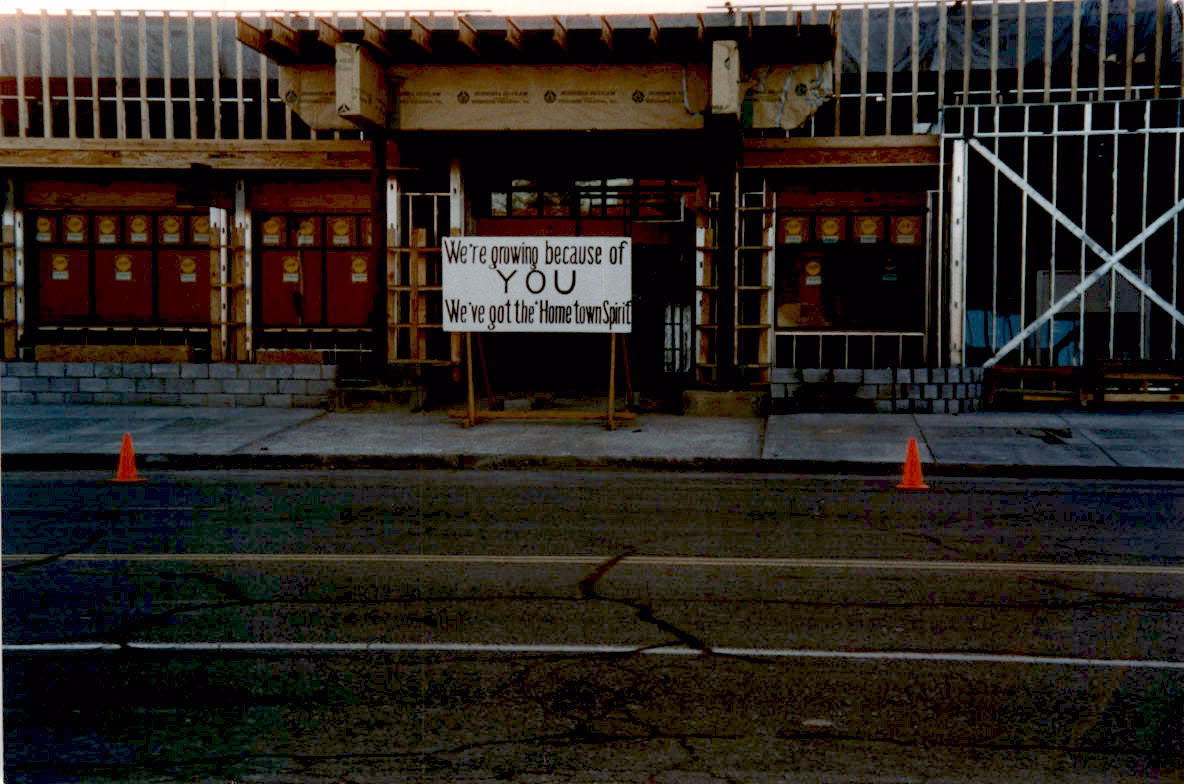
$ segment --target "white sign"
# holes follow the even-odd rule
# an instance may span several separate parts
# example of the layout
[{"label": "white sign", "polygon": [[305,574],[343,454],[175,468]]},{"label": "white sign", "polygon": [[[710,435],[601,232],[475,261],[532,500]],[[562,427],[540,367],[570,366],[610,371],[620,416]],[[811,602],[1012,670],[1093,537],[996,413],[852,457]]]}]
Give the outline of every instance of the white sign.
[{"label": "white sign", "polygon": [[562,332],[627,333],[632,329],[633,311],[631,287],[631,239],[622,237],[531,237],[451,237],[442,239],[442,281],[445,331]]}]

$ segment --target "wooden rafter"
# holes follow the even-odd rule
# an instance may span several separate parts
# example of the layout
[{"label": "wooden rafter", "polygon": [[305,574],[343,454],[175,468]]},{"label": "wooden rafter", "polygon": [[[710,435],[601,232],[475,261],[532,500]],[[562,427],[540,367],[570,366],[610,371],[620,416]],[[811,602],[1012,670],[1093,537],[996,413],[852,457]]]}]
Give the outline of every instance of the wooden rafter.
[{"label": "wooden rafter", "polygon": [[565,24],[557,17],[553,17],[553,40],[563,51],[568,52],[568,30]]},{"label": "wooden rafter", "polygon": [[475,54],[479,54],[478,39],[478,35],[476,30],[468,21],[464,16],[456,16],[459,40]]},{"label": "wooden rafter", "polygon": [[409,20],[412,41],[422,48],[428,54],[432,54],[432,47],[431,42],[432,32],[422,21],[412,16]]},{"label": "wooden rafter", "polygon": [[331,47],[334,47],[345,40],[343,32],[324,18],[318,17],[316,21],[318,39],[321,43]]},{"label": "wooden rafter", "polygon": [[506,41],[517,50],[521,51],[523,48],[523,42],[522,31],[508,16],[506,19]]},{"label": "wooden rafter", "polygon": [[656,47],[660,46],[660,27],[655,16],[651,15],[648,17],[649,21],[649,39],[654,46]]},{"label": "wooden rafter", "polygon": [[600,16],[601,30],[600,39],[611,52],[614,48],[614,30],[609,20],[606,16]]}]

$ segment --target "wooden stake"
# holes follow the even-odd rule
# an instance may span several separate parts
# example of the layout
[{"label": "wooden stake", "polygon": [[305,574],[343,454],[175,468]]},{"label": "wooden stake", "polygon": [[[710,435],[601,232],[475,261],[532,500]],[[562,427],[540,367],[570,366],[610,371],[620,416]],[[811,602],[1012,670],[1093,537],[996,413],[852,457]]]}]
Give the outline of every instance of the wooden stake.
[{"label": "wooden stake", "polygon": [[615,429],[615,423],[614,419],[615,409],[615,383],[616,361],[616,352],[617,334],[610,332],[610,365],[608,399],[607,422],[607,428],[611,431]]},{"label": "wooden stake", "polygon": [[465,336],[467,363],[467,427],[472,427],[476,425],[476,411],[473,366],[472,333],[466,331]]}]

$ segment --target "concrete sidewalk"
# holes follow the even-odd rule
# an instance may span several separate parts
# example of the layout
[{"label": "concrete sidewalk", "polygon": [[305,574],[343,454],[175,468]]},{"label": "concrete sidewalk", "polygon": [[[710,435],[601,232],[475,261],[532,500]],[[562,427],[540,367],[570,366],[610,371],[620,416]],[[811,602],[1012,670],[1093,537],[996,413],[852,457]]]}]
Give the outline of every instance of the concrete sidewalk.
[{"label": "concrete sidewalk", "polygon": [[900,471],[908,438],[917,438],[926,473],[1184,479],[1184,414],[1173,412],[982,413],[955,415],[862,414],[796,414],[747,419],[643,414],[610,432],[601,423],[570,421],[493,421],[467,429],[441,411],[414,413],[403,410],[374,410],[336,413],[301,409],[54,405],[9,405],[0,410],[0,450],[5,470],[113,469],[123,432],[132,433],[140,466],[164,469],[271,468],[567,468],[686,469],[894,475]]}]

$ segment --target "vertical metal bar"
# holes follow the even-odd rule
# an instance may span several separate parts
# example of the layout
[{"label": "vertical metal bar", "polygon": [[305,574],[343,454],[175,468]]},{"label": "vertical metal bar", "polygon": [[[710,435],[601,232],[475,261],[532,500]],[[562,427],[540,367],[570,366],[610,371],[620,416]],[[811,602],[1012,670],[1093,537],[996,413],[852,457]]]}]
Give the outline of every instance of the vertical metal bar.
[{"label": "vertical metal bar", "polygon": [[974,12],[972,0],[967,0],[964,9],[964,25],[962,75],[962,103],[968,105],[970,101],[970,82],[972,61],[971,57],[973,36],[973,16]]},{"label": "vertical metal bar", "polygon": [[[1092,113],[1093,105],[1088,104],[1084,106],[1085,119],[1084,128],[1085,133],[1082,137],[1082,158],[1081,169],[1082,173],[1081,188],[1081,216],[1079,224],[1085,232],[1089,232],[1089,226],[1087,221],[1089,152],[1090,132],[1092,128]],[[1083,290],[1078,300],[1079,348],[1079,365],[1085,365],[1086,346],[1085,293]],[[1080,248],[1079,271],[1079,282],[1084,281],[1086,277],[1086,255],[1087,247],[1084,241],[1079,240]]]},{"label": "vertical metal bar", "polygon": [[942,112],[946,104],[945,87],[947,64],[947,44],[949,36],[947,9],[947,3],[938,3],[937,9],[938,17],[937,79],[936,104],[939,122],[942,118]]},{"label": "vertical metal bar", "polygon": [[1135,5],[1134,0],[1128,0],[1127,5],[1125,64],[1124,99],[1128,100],[1132,97],[1133,75],[1133,66],[1135,55]]},{"label": "vertical metal bar", "polygon": [[402,202],[398,181],[394,176],[388,176],[386,187],[386,217],[384,229],[387,235],[387,257],[385,289],[385,300],[387,304],[386,344],[388,362],[398,359],[398,344],[396,324],[401,320],[401,313],[397,299],[399,294],[391,288],[398,283],[398,275],[400,267],[399,258],[401,242],[400,219],[400,209]]},{"label": "vertical metal bar", "polygon": [[1026,10],[1027,0],[1019,0],[1017,16],[1017,83],[1016,88],[1017,102],[1025,103],[1025,81],[1026,61],[1027,17]]},{"label": "vertical metal bar", "polygon": [[145,139],[150,137],[149,114],[148,106],[147,89],[148,80],[147,75],[147,38],[146,19],[144,10],[138,10],[137,17],[139,88],[140,125],[140,138]]},{"label": "vertical metal bar", "polygon": [[1054,2],[1045,2],[1045,17],[1043,63],[1044,76],[1043,81],[1043,103],[1049,103],[1051,99],[1051,72],[1053,56],[1053,46]]},{"label": "vertical metal bar", "polygon": [[954,139],[953,144],[953,157],[951,167],[950,281],[949,310],[950,333],[949,337],[948,358],[950,365],[957,366],[964,364],[965,278],[967,243],[966,220],[967,216],[968,172],[968,142],[963,139]]},{"label": "vertical metal bar", "polygon": [[[1119,208],[1118,195],[1118,179],[1119,135],[1117,131],[1119,127],[1119,110],[1120,106],[1116,101],[1113,105],[1112,127],[1116,130],[1111,136],[1113,165],[1111,172],[1111,179],[1112,183],[1110,219],[1111,225],[1111,241],[1108,250],[1113,254],[1117,249],[1117,237],[1118,221],[1117,212]],[[1116,311],[1117,295],[1117,272],[1112,268],[1110,274],[1109,353],[1111,359],[1115,358]]]},{"label": "vertical metal bar", "polygon": [[12,206],[14,270],[16,337],[18,345],[23,341],[26,322],[26,267],[25,246],[24,211],[15,207],[14,188],[10,188],[7,201]]},{"label": "vertical metal bar", "polygon": [[[259,99],[261,118],[261,139],[267,140],[269,137],[268,87],[267,83],[269,60],[266,55],[261,52],[259,56]],[[265,27],[268,23],[265,14],[261,13],[260,24]]]},{"label": "vertical metal bar", "polygon": [[222,139],[221,68],[220,57],[219,15],[217,11],[211,11],[209,16],[211,55],[210,59],[213,112],[213,138],[217,140]]},{"label": "vertical metal bar", "polygon": [[[1179,289],[1179,216],[1175,215],[1172,221],[1172,303],[1173,307],[1177,307],[1177,293]],[[1181,182],[1182,154],[1181,143],[1182,133],[1178,131],[1175,135],[1175,153],[1174,158],[1176,164],[1173,176],[1173,203],[1179,203],[1181,196],[1180,186]],[[1173,359],[1178,359],[1177,341],[1180,325],[1173,321],[1172,328],[1171,350]]]},{"label": "vertical metal bar", "polygon": [[40,11],[40,34],[39,39],[41,71],[42,111],[43,131],[42,136],[47,139],[53,136],[52,114],[53,104],[53,98],[50,81],[51,62],[50,51],[50,38],[48,18],[48,13],[44,9]]},{"label": "vertical metal bar", "polygon": [[[1052,145],[1052,171],[1051,194],[1050,202],[1057,204],[1058,184],[1059,149],[1060,137],[1058,133],[1060,112],[1058,107],[1053,107],[1053,131],[1050,141]],[[1057,277],[1056,260],[1056,246],[1057,226],[1056,222],[1050,220],[1050,249],[1049,253],[1050,267],[1050,284],[1048,290],[1048,300],[1045,308],[1051,310],[1056,300],[1056,281]],[[1048,364],[1051,366],[1055,365],[1055,331],[1056,313],[1049,319]]]},{"label": "vertical metal bar", "polygon": [[112,17],[114,28],[114,58],[115,80],[116,110],[116,139],[126,139],[126,123],[124,99],[123,84],[122,12],[116,11]]},{"label": "vertical metal bar", "polygon": [[71,139],[77,138],[77,116],[75,78],[75,50],[74,9],[68,9],[66,19],[66,50],[67,106],[68,124],[67,137]]},{"label": "vertical metal bar", "polygon": [[895,72],[895,33],[896,11],[895,0],[889,0],[886,11],[887,17],[887,30],[885,68],[885,98],[886,106],[885,129],[884,133],[889,135],[893,134],[893,84]]},{"label": "vertical metal bar", "polygon": [[[1028,212],[1029,200],[1026,192],[1021,191],[1020,262],[1020,315],[1019,322],[1022,329],[1026,319],[1027,290],[1028,274],[1027,268],[1028,238]],[[1025,182],[1029,182],[1029,172],[1030,106],[1024,106],[1024,133],[1022,139],[1022,148],[1023,158],[1022,177]],[[1034,359],[1039,362],[1039,352],[1037,347]],[[1021,343],[1021,362],[1024,356],[1024,347]]]},{"label": "vertical metal bar", "polygon": [[867,96],[868,74],[869,65],[868,58],[870,11],[869,3],[865,2],[863,8],[861,32],[860,55],[860,99],[859,136],[865,136],[867,123]]},{"label": "vertical metal bar", "polygon": [[[280,103],[281,110],[279,113],[279,119],[283,126],[283,138],[287,140],[291,140],[293,131],[291,119],[291,110],[286,104]],[[282,21],[290,26],[290,16],[285,12],[282,16]]]},{"label": "vertical metal bar", "polygon": [[[992,313],[997,314],[999,310],[998,296],[999,292],[999,182],[1000,174],[997,167],[992,168],[992,224],[993,228],[992,243]],[[997,106],[993,111],[995,128],[996,133],[993,139],[993,151],[997,158],[999,154],[1000,137],[998,133],[999,129],[999,110]],[[991,351],[993,356],[998,350],[997,334],[998,318],[993,318],[991,326]],[[1020,361],[1023,365],[1023,345],[1020,345]],[[1022,302],[1020,312],[1022,328]],[[979,111],[975,109],[976,121]]]},{"label": "vertical metal bar", "polygon": [[25,83],[26,76],[25,69],[24,34],[24,20],[22,11],[18,8],[15,12],[14,18],[15,32],[15,56],[16,62],[18,117],[18,136],[22,138],[28,136],[28,110]]},{"label": "vertical metal bar", "polygon": [[[1149,132],[1151,127],[1150,102],[1144,101],[1144,133],[1140,135],[1143,149],[1143,177],[1141,181],[1143,185],[1141,203],[1141,226],[1148,226],[1149,174],[1149,157],[1151,136]],[[1146,359],[1149,355],[1149,351],[1147,329],[1147,299],[1145,294],[1140,290],[1139,326],[1140,332],[1140,359]],[[1144,242],[1140,244],[1139,252],[1140,258],[1140,277],[1145,283],[1148,279],[1146,250],[1148,245]]]},{"label": "vertical metal bar", "polygon": [[234,47],[235,59],[235,86],[237,117],[237,139],[247,139],[246,122],[246,105],[244,93],[243,52],[244,47],[240,45]]},{"label": "vertical metal bar", "polygon": [[1081,37],[1081,19],[1082,13],[1081,0],[1073,0],[1072,25],[1071,52],[1070,102],[1077,102]]},{"label": "vertical metal bar", "polygon": [[937,195],[937,214],[940,224],[929,235],[935,239],[936,247],[932,263],[929,269],[927,281],[927,296],[926,313],[933,313],[933,336],[927,334],[921,343],[925,347],[926,363],[928,365],[928,349],[931,344],[935,347],[935,354],[939,362],[944,350],[944,314],[939,310],[943,301],[947,228],[952,222],[946,212],[946,194],[952,184],[952,179],[947,179],[947,138],[943,135],[939,148],[939,187]]},{"label": "vertical metal bar", "polygon": [[839,6],[830,12],[835,20],[836,45],[833,68],[835,89],[834,112],[834,136],[840,136],[841,130],[842,84],[843,50],[843,12]]},{"label": "vertical metal bar", "polygon": [[231,279],[229,267],[230,259],[228,223],[227,209],[211,207],[209,211],[211,229],[218,242],[219,317],[218,338],[220,349],[220,360],[225,361],[232,358],[230,354],[230,329],[232,292],[230,288]]},{"label": "vertical metal bar", "polygon": [[844,347],[843,358],[843,368],[850,368],[849,351],[850,333],[844,333],[843,337]]},{"label": "vertical metal bar", "polygon": [[998,64],[999,38],[998,34],[999,18],[998,0],[991,0],[990,19],[990,78],[991,104],[998,103]]},{"label": "vertical metal bar", "polygon": [[172,84],[171,12],[165,10],[163,14],[162,27],[162,66],[164,83],[163,88],[165,115],[165,139],[171,139],[175,138],[174,124]]},{"label": "vertical metal bar", "polygon": [[[919,122],[919,28],[919,0],[913,0],[911,12],[911,115],[911,132],[915,133]],[[937,106],[940,107],[940,96],[938,96]]]},{"label": "vertical metal bar", "polygon": [[[1170,39],[1170,34],[1165,27],[1165,0],[1156,0],[1155,35],[1154,61],[1153,98],[1158,99],[1160,95],[1162,76],[1162,62],[1165,36]],[[1182,60],[1182,68],[1184,68],[1184,60]]]},{"label": "vertical metal bar", "polygon": [[[1097,101],[1105,101],[1105,70],[1108,42],[1109,12],[1109,0],[1099,0],[1098,49],[1097,76]],[[1132,3],[1133,0],[1126,0]]]},{"label": "vertical metal bar", "polygon": [[194,11],[186,11],[186,33],[187,71],[188,83],[187,87],[189,115],[189,139],[198,139],[198,122],[196,88],[196,75],[195,28]]},{"label": "vertical metal bar", "polygon": [[[921,341],[923,363],[927,363],[928,353],[928,341],[931,335],[933,320],[932,316],[933,300],[932,293],[934,260],[941,257],[940,253],[941,231],[935,227],[935,204],[941,197],[941,189],[935,191],[931,190],[927,192],[925,229],[926,233],[925,252],[923,326],[923,335]],[[903,335],[899,343],[897,368],[903,363]],[[937,236],[938,246],[935,253],[933,237]]]},{"label": "vertical metal bar", "polygon": [[92,118],[92,137],[96,139],[101,138],[101,105],[99,95],[99,80],[98,35],[97,12],[91,9],[90,14],[91,27],[90,46],[91,88]]}]

